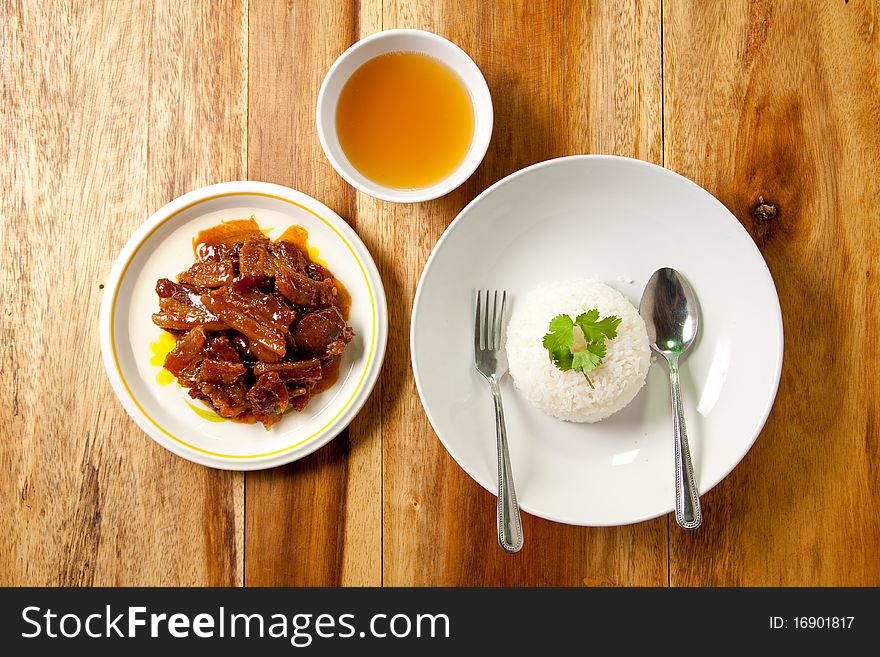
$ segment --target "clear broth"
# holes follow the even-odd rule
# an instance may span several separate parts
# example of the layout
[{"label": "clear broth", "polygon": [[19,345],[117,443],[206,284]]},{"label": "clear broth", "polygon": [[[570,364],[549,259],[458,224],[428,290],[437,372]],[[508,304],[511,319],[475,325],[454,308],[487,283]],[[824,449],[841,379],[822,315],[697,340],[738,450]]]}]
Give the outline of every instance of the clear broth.
[{"label": "clear broth", "polygon": [[467,88],[455,72],[435,58],[414,52],[391,52],[372,58],[355,71],[346,83],[339,97],[336,115],[337,134],[342,148],[352,165],[368,178],[381,185],[402,189],[411,189],[427,187],[448,177],[461,163],[469,150],[474,134],[474,110]]}]

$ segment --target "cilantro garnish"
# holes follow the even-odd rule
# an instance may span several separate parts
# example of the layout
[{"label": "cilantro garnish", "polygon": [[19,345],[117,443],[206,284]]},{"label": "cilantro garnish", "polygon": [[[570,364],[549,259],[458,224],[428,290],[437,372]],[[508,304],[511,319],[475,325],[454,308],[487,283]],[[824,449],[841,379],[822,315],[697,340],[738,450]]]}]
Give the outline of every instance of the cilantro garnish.
[{"label": "cilantro garnish", "polygon": [[588,374],[600,365],[607,351],[605,341],[616,337],[617,329],[621,322],[620,318],[612,315],[599,320],[599,310],[593,309],[579,315],[573,320],[569,315],[561,314],[553,318],[549,325],[550,332],[543,337],[543,346],[548,350],[549,356],[554,365],[562,371],[574,370],[582,373],[592,388],[593,384]]}]

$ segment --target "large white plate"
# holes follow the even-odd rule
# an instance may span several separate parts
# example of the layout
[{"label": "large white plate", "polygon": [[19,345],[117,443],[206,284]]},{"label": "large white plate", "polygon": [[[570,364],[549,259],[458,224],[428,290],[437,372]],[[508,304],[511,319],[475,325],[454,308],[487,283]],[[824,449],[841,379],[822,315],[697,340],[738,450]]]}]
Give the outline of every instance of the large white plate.
[{"label": "large white plate", "polygon": [[[370,253],[348,224],[323,204],[300,192],[270,183],[239,181],[209,186],[190,192],[161,208],[134,233],[112,268],[105,289],[100,318],[100,336],[105,367],[114,391],[127,412],[150,437],[176,454],[201,464],[224,469],[251,470],[272,467],[297,459],[323,446],[346,426],[363,405],[378,378],[387,340],[387,307],[382,283]],[[154,285],[160,277],[172,278],[193,263],[192,241],[198,231],[226,221],[251,217],[274,239],[291,225],[300,225],[308,231],[309,243],[348,290],[352,298],[349,322],[357,334],[343,355],[337,384],[313,398],[302,413],[289,413],[267,432],[261,424],[246,425],[223,420],[192,399],[175,382],[160,384],[162,358],[151,349],[164,332],[152,323],[151,316],[159,307]]]},{"label": "large white plate", "polygon": [[[513,304],[539,282],[595,276],[621,291],[637,307],[644,285],[655,270],[666,265],[680,270],[692,284],[702,309],[701,335],[681,370],[690,442],[700,490],[705,494],[737,465],[757,438],[772,407],[781,373],[783,333],[779,301],[768,268],[746,231],[720,202],[696,184],[668,170],[642,161],[610,156],[575,156],[543,162],[513,174],[482,193],[458,215],[436,246],[423,273],[415,299],[411,329],[412,360],[418,391],[432,425],[448,451],[467,473],[488,490],[496,492],[494,416],[488,388],[473,368],[472,343],[474,289],[503,288],[512,293]],[[674,505],[674,454],[666,372],[662,362],[651,365],[646,386],[625,410],[597,424],[570,424],[547,416],[529,406],[505,376],[503,392],[516,491],[523,510],[559,522],[594,526],[628,524],[670,512]]]}]

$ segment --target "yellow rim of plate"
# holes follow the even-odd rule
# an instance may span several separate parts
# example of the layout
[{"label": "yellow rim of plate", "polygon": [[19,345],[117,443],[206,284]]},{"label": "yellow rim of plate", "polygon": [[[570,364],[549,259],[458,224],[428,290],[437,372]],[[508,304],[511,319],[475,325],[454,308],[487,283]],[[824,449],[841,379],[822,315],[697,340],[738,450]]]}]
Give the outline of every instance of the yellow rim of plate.
[{"label": "yellow rim of plate", "polygon": [[[147,420],[163,433],[178,443],[197,452],[218,457],[232,459],[253,459],[271,456],[292,450],[310,441],[320,434],[336,421],[351,404],[363,385],[372,362],[376,337],[376,326],[377,322],[375,302],[372,287],[362,262],[351,245],[335,226],[313,210],[297,202],[280,196],[258,192],[229,192],[204,198],[182,207],[161,221],[141,239],[124,265],[114,292],[110,316],[110,337],[113,359],[121,381],[130,398]],[[330,228],[350,250],[364,277],[370,297],[371,315],[371,331],[372,335],[366,363],[363,373],[351,396],[333,418],[322,427],[306,438],[292,445],[276,450],[259,454],[245,455],[227,454],[206,450],[191,444],[172,434],[152,418],[140,404],[127,384],[118,360],[115,337],[115,322],[116,306],[120,289],[126,273],[131,263],[145,242],[163,225],[181,213],[202,203],[230,196],[258,196],[282,201],[300,208],[314,216]]]}]

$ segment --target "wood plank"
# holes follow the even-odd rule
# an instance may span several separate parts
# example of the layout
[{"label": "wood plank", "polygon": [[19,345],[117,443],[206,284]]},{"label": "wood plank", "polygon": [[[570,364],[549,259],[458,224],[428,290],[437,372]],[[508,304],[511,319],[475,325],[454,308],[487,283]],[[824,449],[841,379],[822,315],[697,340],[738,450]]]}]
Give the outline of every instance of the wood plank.
[{"label": "wood plank", "polygon": [[0,377],[0,495],[5,501],[0,520],[0,583],[38,585],[236,584],[242,580],[241,477],[195,466],[163,450],[147,438],[125,414],[107,383],[100,358],[97,321],[102,283],[116,255],[135,228],[162,203],[193,186],[242,176],[243,148],[241,53],[245,26],[239,4],[177,3],[0,3],[2,96],[0,127],[8,164],[0,172],[2,190],[0,280],[2,291]]},{"label": "wood plank", "polygon": [[[246,476],[246,583],[250,585],[375,585],[381,583],[381,437],[377,420],[381,414],[375,394],[349,429],[319,451],[289,466]],[[292,186],[324,202],[358,229],[353,190],[335,173],[323,153],[318,140],[314,116],[318,89],[325,73],[337,56],[356,39],[358,15],[353,3],[317,1],[289,3],[282,1],[257,1],[250,6],[249,137],[248,177]]]},{"label": "wood plank", "polygon": [[[880,395],[876,366],[880,352],[880,315],[876,285],[880,248],[877,218],[880,207],[880,39],[880,2],[854,0],[828,3],[743,1],[722,4],[664,1],[666,164],[716,193],[746,227],[766,258],[780,294],[786,335],[783,376],[775,406],[761,437],[740,466],[704,499],[704,526],[694,534],[671,532],[671,581],[673,585],[877,585],[880,581],[880,508],[876,492],[880,483],[877,399]],[[775,218],[764,221],[755,210],[761,199],[774,208]]]},{"label": "wood plank", "polygon": [[486,76],[495,104],[495,131],[486,159],[471,179],[457,191],[436,201],[408,206],[386,204],[359,195],[359,226],[376,234],[375,243],[384,245],[377,257],[389,297],[391,327],[382,388],[384,555],[385,585],[665,585],[667,581],[667,520],[663,518],[631,527],[597,529],[565,526],[524,515],[526,546],[520,554],[509,556],[497,547],[493,497],[471,480],[446,452],[432,430],[421,407],[410,370],[408,334],[412,301],[418,278],[432,247],[459,210],[480,191],[515,169],[552,157],[585,152],[615,153],[661,162],[660,0],[634,3],[572,2],[567,1],[467,3],[412,0],[368,0],[360,4],[383,18],[370,28],[414,27],[434,31],[454,41],[472,56]]}]

